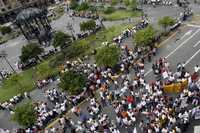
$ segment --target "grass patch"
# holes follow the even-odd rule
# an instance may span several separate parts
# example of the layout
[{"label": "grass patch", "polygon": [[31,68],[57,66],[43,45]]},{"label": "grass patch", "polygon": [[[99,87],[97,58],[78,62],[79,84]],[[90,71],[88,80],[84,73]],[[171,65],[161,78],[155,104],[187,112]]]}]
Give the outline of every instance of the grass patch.
[{"label": "grass patch", "polygon": [[37,66],[24,71],[18,74],[15,74],[13,75],[7,79],[3,81],[2,85],[0,88],[0,102],[8,100],[15,95],[19,94],[19,93],[23,94],[25,91],[28,92],[29,92],[35,89],[36,87],[35,81],[39,79],[43,79],[49,76],[54,75],[58,73],[58,68],[51,68],[49,65],[49,61],[51,59],[47,59],[49,60],[43,62],[42,63],[37,65]]},{"label": "grass patch", "polygon": [[9,79],[3,81],[3,83],[1,87],[0,88],[0,101],[4,101],[8,100],[15,95],[20,94],[18,93],[22,93],[26,91],[32,91],[35,86],[34,81],[32,77],[33,73],[33,69],[28,69],[30,70],[27,70],[19,74],[16,74],[12,75]]},{"label": "grass patch", "polygon": [[135,11],[130,11],[122,10],[118,10],[114,12],[109,14],[101,14],[102,16],[105,20],[114,21],[119,20],[126,19],[130,17],[136,17],[141,16],[141,12]]}]

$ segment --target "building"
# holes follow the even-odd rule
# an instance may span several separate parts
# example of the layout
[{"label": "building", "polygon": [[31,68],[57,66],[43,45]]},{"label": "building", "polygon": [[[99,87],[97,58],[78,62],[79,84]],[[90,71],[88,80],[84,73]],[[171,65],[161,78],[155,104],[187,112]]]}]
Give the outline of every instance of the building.
[{"label": "building", "polygon": [[21,9],[29,7],[41,7],[46,6],[52,3],[54,3],[54,0],[0,0],[0,23],[3,23],[11,21],[16,17],[16,15]]}]

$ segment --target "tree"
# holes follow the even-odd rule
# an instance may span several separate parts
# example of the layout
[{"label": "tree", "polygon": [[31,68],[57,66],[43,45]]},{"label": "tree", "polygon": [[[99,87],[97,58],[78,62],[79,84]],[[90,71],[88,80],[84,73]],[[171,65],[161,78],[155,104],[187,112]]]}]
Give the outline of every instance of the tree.
[{"label": "tree", "polygon": [[74,95],[80,94],[82,91],[82,90],[86,83],[86,76],[82,74],[77,73],[72,71],[70,71],[63,73],[61,76],[61,80],[60,87],[64,90],[66,90],[69,94]]},{"label": "tree", "polygon": [[34,107],[32,103],[28,103],[24,104],[20,106],[16,107],[14,115],[12,117],[13,120],[17,122],[21,125],[26,127],[30,127],[33,126],[36,121],[37,117],[36,110],[35,112]]},{"label": "tree", "polygon": [[111,0],[111,5],[115,5],[120,1],[117,0]]},{"label": "tree", "polygon": [[97,13],[97,7],[95,6],[90,6],[89,9],[92,13]]},{"label": "tree", "polygon": [[136,0],[123,0],[123,2],[125,6],[134,10],[137,8],[137,4]]},{"label": "tree", "polygon": [[69,46],[70,45],[72,41],[71,36],[63,32],[59,31],[55,33],[53,39],[53,45],[55,48],[60,46],[61,47]]},{"label": "tree", "polygon": [[98,66],[111,67],[113,67],[118,63],[120,55],[120,51],[118,47],[114,45],[110,46],[108,46],[101,48],[97,50],[97,54],[95,55],[95,59]]},{"label": "tree", "polygon": [[79,4],[78,4],[77,0],[71,0],[70,3],[70,5],[69,5],[72,10],[76,10],[74,9],[78,8]]},{"label": "tree", "polygon": [[38,55],[39,55],[45,50],[39,46],[39,45],[35,43],[31,43],[27,45],[22,47],[22,52],[20,58],[23,63],[27,62],[28,60],[34,58],[38,59]]},{"label": "tree", "polygon": [[89,4],[86,2],[82,2],[77,8],[78,11],[85,11],[89,9]]},{"label": "tree", "polygon": [[10,33],[11,33],[12,30],[11,27],[7,26],[3,26],[1,27],[0,28],[0,32],[4,35]]},{"label": "tree", "polygon": [[166,28],[175,24],[175,20],[169,16],[166,16],[162,18],[158,21],[158,24],[162,26],[165,30],[165,31],[168,29]]},{"label": "tree", "polygon": [[136,45],[147,45],[151,43],[155,37],[156,32],[155,31],[152,26],[148,26],[148,27],[144,29],[137,32],[136,33],[134,37],[134,42],[135,40]]},{"label": "tree", "polygon": [[96,28],[96,24],[95,20],[91,20],[84,22],[80,23],[80,30],[83,31],[92,31]]}]

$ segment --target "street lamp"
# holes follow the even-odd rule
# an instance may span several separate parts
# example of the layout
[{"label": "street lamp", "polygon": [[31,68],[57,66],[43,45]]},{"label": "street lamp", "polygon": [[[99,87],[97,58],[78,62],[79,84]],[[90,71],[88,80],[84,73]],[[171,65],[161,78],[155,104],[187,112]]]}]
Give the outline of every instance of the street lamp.
[{"label": "street lamp", "polygon": [[7,58],[7,53],[5,51],[1,51],[0,54],[0,58],[3,58],[10,67],[14,73],[16,72],[10,63]]},{"label": "street lamp", "polygon": [[71,23],[68,22],[67,25],[67,29],[70,31],[73,38],[74,40],[75,37],[74,36],[75,32]]}]

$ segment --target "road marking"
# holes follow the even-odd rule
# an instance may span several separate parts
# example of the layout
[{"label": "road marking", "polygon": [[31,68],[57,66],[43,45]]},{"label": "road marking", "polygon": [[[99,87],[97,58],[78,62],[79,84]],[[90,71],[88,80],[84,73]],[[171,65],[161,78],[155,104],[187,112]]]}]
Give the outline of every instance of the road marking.
[{"label": "road marking", "polygon": [[187,26],[193,27],[200,28],[200,25],[187,24]]},{"label": "road marking", "polygon": [[191,34],[193,30],[190,30],[184,34],[180,39],[182,39],[187,36]]},{"label": "road marking", "polygon": [[200,44],[200,41],[199,41],[192,47],[195,47]]},{"label": "road marking", "polygon": [[186,66],[200,51],[200,48],[196,53],[187,60],[185,64]]},{"label": "road marking", "polygon": [[[159,48],[164,45],[167,41],[174,37],[178,32],[177,30],[176,32],[175,32],[169,37],[158,45],[158,49]],[[187,27],[185,26],[183,26],[182,29]]]},{"label": "road marking", "polygon": [[188,38],[177,47],[171,52],[165,57],[167,58],[169,57],[173,54],[181,47],[187,42],[195,36],[200,30],[199,28],[193,35]]},{"label": "road marking", "polygon": [[[181,47],[192,38],[200,31],[200,29],[198,29],[193,35],[188,38],[177,47],[164,58],[168,58],[173,54]],[[151,68],[150,70],[145,73],[144,76],[146,76],[153,71],[152,70]]]}]

